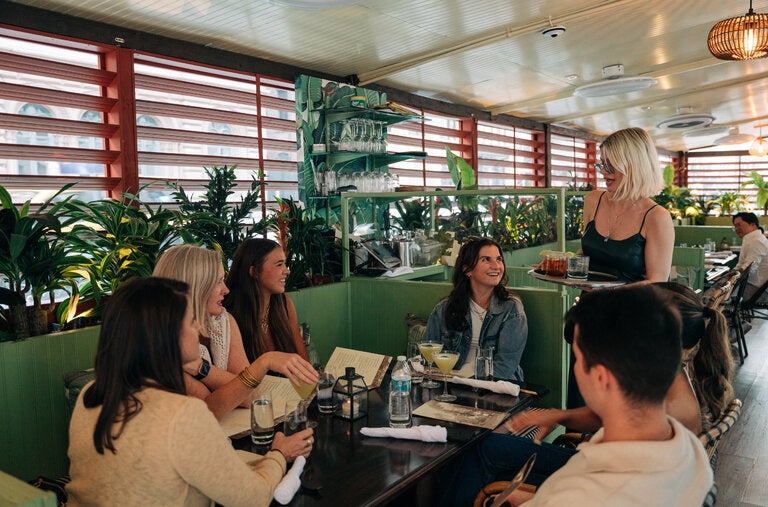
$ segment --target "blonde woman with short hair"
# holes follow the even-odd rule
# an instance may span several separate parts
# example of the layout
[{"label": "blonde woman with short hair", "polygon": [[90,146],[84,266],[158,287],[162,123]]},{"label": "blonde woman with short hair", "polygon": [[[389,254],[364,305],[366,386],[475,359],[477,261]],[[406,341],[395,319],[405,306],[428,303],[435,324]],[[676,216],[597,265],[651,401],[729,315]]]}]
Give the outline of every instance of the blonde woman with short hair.
[{"label": "blonde woman with short hair", "polygon": [[582,252],[590,257],[590,270],[610,273],[628,282],[646,280],[654,282],[667,281],[670,273],[674,238],[674,231],[670,214],[665,208],[656,204],[651,198],[659,193],[664,187],[662,173],[656,149],[650,136],[645,130],[638,128],[628,128],[615,132],[606,138],[600,148],[600,163],[596,164],[606,183],[606,190],[593,190],[584,199],[584,229],[582,239]]},{"label": "blonde woman with short hair", "polygon": [[272,351],[261,355],[249,364],[244,348],[241,334],[236,321],[224,308],[223,301],[229,290],[226,285],[222,258],[219,252],[192,245],[177,245],[164,252],[156,264],[153,275],[182,281],[188,283],[194,319],[200,326],[200,357],[184,364],[184,377],[187,393],[203,399],[214,414],[219,419],[238,405],[246,405],[248,396],[253,387],[270,371],[281,373],[295,384],[316,382],[317,374],[311,364],[297,354]]}]

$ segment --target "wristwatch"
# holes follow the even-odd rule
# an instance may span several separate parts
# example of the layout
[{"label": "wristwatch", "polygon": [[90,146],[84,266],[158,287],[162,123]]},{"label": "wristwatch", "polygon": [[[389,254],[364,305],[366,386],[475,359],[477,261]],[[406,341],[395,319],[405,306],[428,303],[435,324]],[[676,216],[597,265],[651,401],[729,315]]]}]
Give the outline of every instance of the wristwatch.
[{"label": "wristwatch", "polygon": [[202,361],[198,370],[198,372],[194,377],[196,380],[201,381],[209,374],[210,368],[210,363],[204,357],[200,360]]}]

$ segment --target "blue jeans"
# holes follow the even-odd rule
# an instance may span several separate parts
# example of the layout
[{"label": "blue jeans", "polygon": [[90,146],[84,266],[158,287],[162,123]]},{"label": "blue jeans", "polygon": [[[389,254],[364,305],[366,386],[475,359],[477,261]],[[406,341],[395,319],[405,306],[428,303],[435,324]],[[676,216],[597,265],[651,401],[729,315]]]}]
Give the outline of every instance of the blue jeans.
[{"label": "blue jeans", "polygon": [[519,437],[509,434],[490,433],[465,454],[464,458],[449,466],[441,475],[440,499],[435,505],[471,506],[477,494],[484,485],[497,480],[510,480],[522,467],[531,454],[537,453],[535,464],[526,482],[537,486],[562,466],[578,451],[544,442],[537,444],[531,439]]}]

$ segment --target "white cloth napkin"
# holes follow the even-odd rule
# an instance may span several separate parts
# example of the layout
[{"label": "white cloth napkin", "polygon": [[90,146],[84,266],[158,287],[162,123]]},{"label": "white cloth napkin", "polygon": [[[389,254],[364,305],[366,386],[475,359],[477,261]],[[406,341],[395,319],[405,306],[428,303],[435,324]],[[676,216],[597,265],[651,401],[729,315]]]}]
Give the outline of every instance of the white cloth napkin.
[{"label": "white cloth napkin", "polygon": [[452,379],[452,383],[462,384],[478,388],[489,390],[498,393],[516,396],[520,393],[520,387],[516,384],[506,381],[489,381],[465,378],[454,376]]},{"label": "white cloth napkin", "polygon": [[426,442],[447,442],[447,432],[445,427],[439,426],[421,425],[408,428],[392,428],[388,427],[374,428],[365,427],[360,430],[360,434],[371,437],[386,437],[415,440],[420,440]]},{"label": "white cloth napkin", "polygon": [[300,477],[303,471],[306,461],[305,457],[300,455],[294,461],[293,465],[275,489],[273,497],[280,504],[285,505],[289,503],[293,498],[301,485]]}]

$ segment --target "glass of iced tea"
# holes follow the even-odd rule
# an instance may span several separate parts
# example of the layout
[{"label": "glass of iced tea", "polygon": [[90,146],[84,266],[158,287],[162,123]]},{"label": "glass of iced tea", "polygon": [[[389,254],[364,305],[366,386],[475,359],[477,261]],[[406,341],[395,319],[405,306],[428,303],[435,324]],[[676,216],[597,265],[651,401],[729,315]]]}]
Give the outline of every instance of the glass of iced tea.
[{"label": "glass of iced tea", "polygon": [[565,278],[567,273],[567,257],[565,252],[551,252],[544,258],[544,268],[546,275],[561,278]]}]

